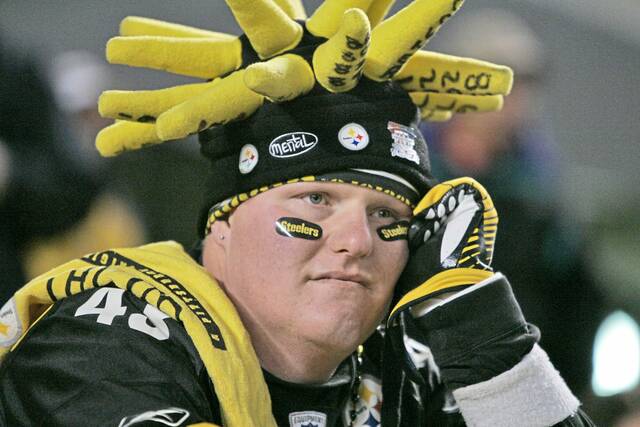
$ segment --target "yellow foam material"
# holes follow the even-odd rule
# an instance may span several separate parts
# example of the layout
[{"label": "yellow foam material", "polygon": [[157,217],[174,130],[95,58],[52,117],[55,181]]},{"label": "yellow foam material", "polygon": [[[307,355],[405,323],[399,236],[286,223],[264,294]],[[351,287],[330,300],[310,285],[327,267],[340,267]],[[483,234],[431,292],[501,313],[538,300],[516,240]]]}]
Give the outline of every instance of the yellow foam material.
[{"label": "yellow foam material", "polygon": [[247,87],[256,92],[266,97],[272,101],[279,102],[290,100],[308,92],[313,88],[315,81],[314,75],[310,66],[302,57],[292,54],[286,54],[271,59],[265,62],[253,64],[247,68],[244,74],[244,82]]},{"label": "yellow foam material", "polygon": [[235,38],[235,36],[223,33],[199,29],[194,27],[149,18],[133,16],[128,16],[123,19],[120,24],[120,30],[119,32],[121,36],[158,36],[181,37],[203,37],[217,39],[225,39],[227,40]]},{"label": "yellow foam material", "polygon": [[392,6],[395,2],[395,0],[374,0],[366,12],[369,18],[370,24],[372,28],[376,27],[382,21],[389,11]]},{"label": "yellow foam material", "polygon": [[98,106],[100,115],[103,117],[126,120],[152,122],[161,114],[165,111],[209,89],[221,80],[217,79],[211,82],[183,85],[157,90],[135,91],[128,91],[112,90],[103,92],[100,96]]},{"label": "yellow foam material", "polygon": [[340,28],[333,36],[314,51],[312,62],[317,81],[326,89],[332,92],[342,92],[350,90],[357,85],[362,74],[362,69],[369,41],[370,27],[367,15],[361,9],[348,9],[342,18]]},{"label": "yellow foam material", "polygon": [[421,119],[425,121],[436,122],[441,122],[450,120],[453,115],[451,111],[442,110],[438,110],[420,109]]},{"label": "yellow foam material", "polygon": [[344,14],[346,10],[353,8],[358,8],[366,12],[373,0],[326,0],[320,4],[311,17],[306,22],[306,27],[309,32],[316,36],[328,38],[334,35],[338,30]]},{"label": "yellow foam material", "polygon": [[302,27],[292,19],[272,0],[225,0],[240,26],[248,38],[252,46],[262,60],[294,48],[301,40],[303,33]]},{"label": "yellow foam material", "polygon": [[131,37],[115,37],[109,40],[106,51],[107,60],[111,63],[122,64],[161,70],[177,74],[207,79],[214,78],[237,69],[241,66],[242,57],[241,52],[241,44],[238,38],[220,40],[205,38],[165,37],[161,36],[133,36]]},{"label": "yellow foam material", "polygon": [[383,81],[391,78],[399,71],[403,64],[433,36],[439,28],[457,9],[462,4],[462,0],[416,0],[373,29],[371,46],[365,67],[365,76],[377,81]]},{"label": "yellow foam material", "polygon": [[422,110],[450,111],[454,113],[476,112],[499,111],[503,105],[503,95],[481,95],[477,96],[469,95],[433,93],[427,92],[410,92],[409,94],[414,104]]},{"label": "yellow foam material", "polygon": [[152,145],[162,142],[157,136],[154,124],[146,123],[140,123],[125,121],[119,121],[103,129],[99,132],[96,138],[96,148],[103,157],[109,157],[114,156],[128,150],[135,150],[147,145]]},{"label": "yellow foam material", "polygon": [[297,20],[305,20],[307,16],[303,5],[301,0],[273,0],[290,18]]},{"label": "yellow foam material", "polygon": [[513,71],[508,67],[470,58],[461,57],[426,51],[419,51],[413,56],[394,78],[407,91],[418,91],[455,92],[460,94],[481,95],[492,95],[499,94],[506,95],[510,92],[513,82]]},{"label": "yellow foam material", "polygon": [[225,78],[212,88],[195,97],[188,100],[172,108],[158,117],[156,124],[156,131],[159,138],[163,141],[182,138],[211,126],[226,123],[235,119],[240,119],[251,114],[262,105],[264,97],[252,91],[244,85],[243,79],[245,70],[239,70]]}]

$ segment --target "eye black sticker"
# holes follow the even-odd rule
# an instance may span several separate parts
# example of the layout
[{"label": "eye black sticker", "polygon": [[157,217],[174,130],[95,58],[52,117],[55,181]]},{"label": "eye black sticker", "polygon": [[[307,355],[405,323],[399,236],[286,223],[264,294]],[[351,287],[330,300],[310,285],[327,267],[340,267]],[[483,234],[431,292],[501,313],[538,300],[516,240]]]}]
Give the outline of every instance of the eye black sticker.
[{"label": "eye black sticker", "polygon": [[409,222],[407,221],[399,221],[388,225],[382,226],[377,229],[377,232],[382,241],[393,241],[398,240],[407,239]]},{"label": "eye black sticker", "polygon": [[275,224],[275,229],[278,234],[288,237],[293,237],[311,240],[317,240],[321,238],[323,233],[322,228],[318,225],[298,218],[284,217],[277,220]]}]

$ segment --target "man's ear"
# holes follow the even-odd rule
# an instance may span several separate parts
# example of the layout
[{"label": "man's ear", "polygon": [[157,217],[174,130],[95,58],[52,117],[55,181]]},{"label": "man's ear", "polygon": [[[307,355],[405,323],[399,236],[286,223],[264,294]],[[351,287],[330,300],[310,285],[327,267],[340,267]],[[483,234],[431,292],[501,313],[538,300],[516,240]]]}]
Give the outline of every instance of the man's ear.
[{"label": "man's ear", "polygon": [[218,220],[212,224],[210,235],[210,239],[217,245],[226,250],[231,232],[229,223],[228,221]]}]

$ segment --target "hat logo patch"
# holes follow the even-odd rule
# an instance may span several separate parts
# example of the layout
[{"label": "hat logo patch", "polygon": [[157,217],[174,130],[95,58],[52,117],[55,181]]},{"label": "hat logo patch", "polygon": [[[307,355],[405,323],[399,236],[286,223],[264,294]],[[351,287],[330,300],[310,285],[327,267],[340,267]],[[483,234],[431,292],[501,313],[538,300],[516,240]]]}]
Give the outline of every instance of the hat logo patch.
[{"label": "hat logo patch", "polygon": [[326,414],[314,411],[303,411],[301,412],[293,412],[289,414],[289,423],[290,427],[326,427],[327,416]]},{"label": "hat logo patch", "polygon": [[393,141],[390,151],[392,157],[399,157],[414,162],[419,165],[420,163],[420,159],[416,150],[415,149],[415,143],[419,138],[414,129],[394,122],[389,121],[387,127],[391,134]]},{"label": "hat logo patch", "polygon": [[338,133],[338,139],[342,146],[352,151],[358,151],[363,149],[369,144],[369,136],[364,127],[356,123],[349,123],[342,127]]},{"label": "hat logo patch", "polygon": [[239,169],[242,174],[248,174],[254,169],[258,162],[258,150],[254,145],[250,144],[245,144],[242,148],[240,152],[239,163]]},{"label": "hat logo patch", "polygon": [[318,142],[318,137],[312,133],[304,132],[291,132],[279,136],[272,140],[269,146],[269,152],[271,156],[278,158],[286,158],[300,155],[314,148]]}]

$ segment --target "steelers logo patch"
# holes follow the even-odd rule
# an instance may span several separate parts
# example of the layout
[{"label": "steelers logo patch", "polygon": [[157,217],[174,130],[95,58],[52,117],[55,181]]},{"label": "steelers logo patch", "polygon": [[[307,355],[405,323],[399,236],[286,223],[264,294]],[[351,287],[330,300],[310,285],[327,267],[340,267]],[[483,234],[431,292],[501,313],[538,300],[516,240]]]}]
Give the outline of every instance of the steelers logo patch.
[{"label": "steelers logo patch", "polygon": [[358,151],[363,149],[369,144],[369,137],[367,132],[364,127],[356,123],[349,123],[341,128],[338,134],[338,139],[342,146],[352,151]]}]

